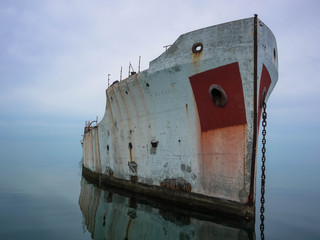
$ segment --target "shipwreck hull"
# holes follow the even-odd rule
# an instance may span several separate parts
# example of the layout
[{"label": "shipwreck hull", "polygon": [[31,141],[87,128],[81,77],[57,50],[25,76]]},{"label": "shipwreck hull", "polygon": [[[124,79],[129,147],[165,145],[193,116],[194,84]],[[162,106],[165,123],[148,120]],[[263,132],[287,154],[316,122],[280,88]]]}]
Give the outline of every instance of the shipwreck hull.
[{"label": "shipwreck hull", "polygon": [[[204,199],[227,201],[238,206],[233,213],[249,217],[254,217],[256,166],[256,150],[259,121],[261,113],[261,101],[268,98],[277,81],[278,73],[277,49],[275,39],[272,33],[258,18],[254,17],[202,29],[181,35],[169,49],[156,59],[150,62],[149,69],[131,76],[113,85],[106,90],[106,104],[105,115],[99,124],[94,127],[86,126],[83,141],[83,165],[86,173],[109,182],[111,178],[121,180],[126,180],[133,189],[135,184],[162,189],[181,192],[192,199],[193,194]],[[144,193],[151,194],[147,189]],[[240,207],[246,211],[239,211]]]}]

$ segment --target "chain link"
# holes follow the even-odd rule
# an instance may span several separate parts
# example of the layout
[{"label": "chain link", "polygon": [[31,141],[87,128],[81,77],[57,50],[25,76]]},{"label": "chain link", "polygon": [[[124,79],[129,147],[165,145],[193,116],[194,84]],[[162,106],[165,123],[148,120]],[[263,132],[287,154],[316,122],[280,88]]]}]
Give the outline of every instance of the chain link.
[{"label": "chain link", "polygon": [[264,215],[265,207],[264,209],[265,197],[264,198],[265,191],[265,181],[266,177],[265,172],[265,167],[266,155],[265,157],[266,149],[266,132],[267,120],[266,122],[267,117],[266,108],[266,104],[264,100],[262,104],[263,109],[262,116],[262,128],[263,126],[262,133],[262,157],[261,176],[261,196],[260,203],[261,201],[260,214],[260,232],[261,240],[264,240]]}]

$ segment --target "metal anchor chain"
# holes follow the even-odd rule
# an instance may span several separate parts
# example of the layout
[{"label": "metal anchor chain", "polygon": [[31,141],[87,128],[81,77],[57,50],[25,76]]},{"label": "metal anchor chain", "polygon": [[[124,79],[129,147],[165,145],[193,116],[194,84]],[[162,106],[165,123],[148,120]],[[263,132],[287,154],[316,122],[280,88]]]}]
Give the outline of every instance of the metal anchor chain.
[{"label": "metal anchor chain", "polygon": [[265,178],[266,180],[265,171],[265,167],[266,155],[265,157],[266,149],[266,129],[267,123],[266,119],[267,119],[266,107],[265,98],[261,103],[263,108],[262,117],[262,128],[263,126],[262,133],[262,157],[261,176],[261,196],[260,203],[261,201],[260,214],[260,235],[262,240],[264,240],[264,213],[265,209],[264,206],[265,200],[264,196],[265,192]]}]

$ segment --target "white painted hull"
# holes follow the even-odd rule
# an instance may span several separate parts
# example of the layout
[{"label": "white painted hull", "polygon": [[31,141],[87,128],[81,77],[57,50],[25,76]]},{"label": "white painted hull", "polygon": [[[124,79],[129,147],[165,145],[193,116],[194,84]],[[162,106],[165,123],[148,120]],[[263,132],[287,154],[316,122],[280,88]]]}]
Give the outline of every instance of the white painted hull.
[{"label": "white painted hull", "polygon": [[[277,45],[272,33],[258,18],[249,18],[202,29],[181,35],[169,49],[156,59],[150,62],[150,68],[113,85],[106,90],[106,104],[105,115],[96,128],[86,128],[83,140],[83,166],[93,172],[118,178],[149,185],[175,189],[239,203],[254,205],[255,199],[256,150],[257,132],[261,111],[259,102],[265,89],[267,100],[276,83],[278,76]],[[215,85],[221,87],[227,96],[227,104],[222,107],[216,104],[212,99],[215,92],[210,92]],[[201,48],[200,53],[191,51],[195,43]],[[184,189],[178,188],[178,180],[184,181],[180,184]]]}]

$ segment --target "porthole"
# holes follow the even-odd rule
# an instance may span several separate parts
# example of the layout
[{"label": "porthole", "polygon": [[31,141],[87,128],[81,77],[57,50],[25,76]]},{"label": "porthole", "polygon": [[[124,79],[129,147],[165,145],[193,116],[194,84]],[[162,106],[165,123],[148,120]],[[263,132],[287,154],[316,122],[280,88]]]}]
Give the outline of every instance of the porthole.
[{"label": "porthole", "polygon": [[192,46],[192,52],[195,53],[200,53],[203,49],[203,44],[200,42],[196,43]]},{"label": "porthole", "polygon": [[224,107],[226,106],[228,102],[228,98],[225,92],[222,88],[221,86],[214,84],[215,85],[211,85],[209,89],[209,93],[210,97],[215,105],[219,107]]}]

